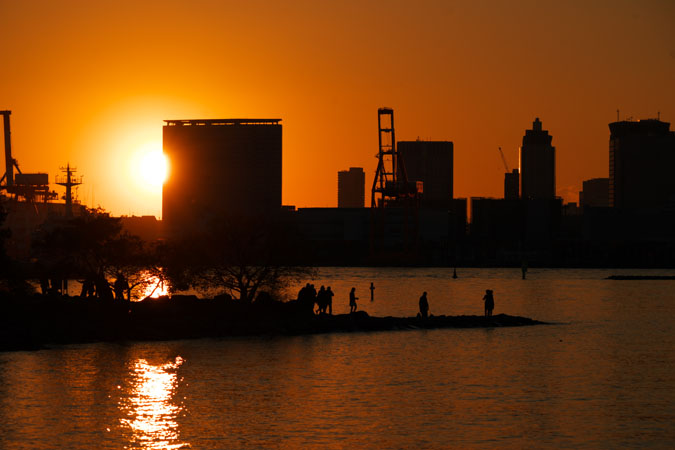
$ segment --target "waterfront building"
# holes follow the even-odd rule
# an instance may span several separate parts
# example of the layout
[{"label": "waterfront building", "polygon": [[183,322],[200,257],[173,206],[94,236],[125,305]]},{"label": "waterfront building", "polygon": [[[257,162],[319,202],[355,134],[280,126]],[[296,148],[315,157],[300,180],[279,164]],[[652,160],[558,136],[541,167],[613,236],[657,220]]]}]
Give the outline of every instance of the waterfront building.
[{"label": "waterfront building", "polygon": [[267,215],[281,210],[282,170],[282,127],[279,119],[220,119],[216,120],[167,120],[163,130],[163,149],[169,161],[169,175],[163,187],[162,213],[166,231],[171,235],[181,234],[187,235],[195,231],[203,231],[209,220],[227,217]]},{"label": "waterfront building", "polygon": [[518,169],[514,169],[510,172],[506,172],[504,179],[504,199],[514,200],[519,198],[520,180],[519,181],[520,175]]},{"label": "waterfront building", "polygon": [[519,153],[519,159],[521,179],[521,199],[553,199],[556,195],[555,170],[555,148],[551,145],[552,137],[547,130],[542,130],[542,122],[536,117],[532,129],[526,131]]},{"label": "waterfront building", "polygon": [[633,121],[622,121],[610,123],[609,162],[609,206],[626,209],[649,209],[660,208],[675,205],[675,178],[672,173],[675,166],[675,133],[669,129],[670,123],[654,119]]},{"label": "waterfront building", "polygon": [[453,198],[453,142],[447,141],[418,141],[398,141],[397,149],[403,159],[407,174],[408,182],[423,182],[423,191],[421,199],[421,207],[449,209]]},{"label": "waterfront building", "polygon": [[338,171],[338,208],[363,208],[365,204],[365,173],[362,167],[352,167],[347,171]]},{"label": "waterfront building", "polygon": [[582,191],[579,192],[579,206],[582,210],[585,207],[609,207],[609,178],[595,178],[593,179],[585,180],[582,184]]}]

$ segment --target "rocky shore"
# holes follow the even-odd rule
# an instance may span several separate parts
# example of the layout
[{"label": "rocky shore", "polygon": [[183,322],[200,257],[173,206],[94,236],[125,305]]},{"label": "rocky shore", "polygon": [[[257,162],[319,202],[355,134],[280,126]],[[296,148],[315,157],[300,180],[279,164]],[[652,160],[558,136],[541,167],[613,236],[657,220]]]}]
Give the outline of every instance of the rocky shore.
[{"label": "rocky shore", "polygon": [[101,301],[76,297],[47,297],[38,295],[22,298],[0,298],[3,311],[0,321],[0,351],[40,349],[50,345],[99,342],[187,339],[213,337],[271,335],[297,335],[340,332],[360,332],[419,329],[502,327],[537,325],[544,323],[528,318],[501,314],[488,318],[481,316],[433,316],[426,319],[415,317],[371,317],[364,310],[353,314],[317,315],[301,310],[296,302],[244,303],[232,300],[202,299],[192,296],[175,296],[171,298],[149,299],[137,303]]}]

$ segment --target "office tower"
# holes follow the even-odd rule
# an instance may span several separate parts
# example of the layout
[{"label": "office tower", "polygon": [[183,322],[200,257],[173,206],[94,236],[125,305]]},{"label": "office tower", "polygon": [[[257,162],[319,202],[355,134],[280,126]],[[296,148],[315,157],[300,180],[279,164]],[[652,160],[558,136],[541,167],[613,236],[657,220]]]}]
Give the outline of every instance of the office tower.
[{"label": "office tower", "polygon": [[582,209],[585,207],[607,207],[609,204],[609,178],[595,178],[593,179],[585,180],[582,184],[582,190],[579,194],[579,205]]},{"label": "office tower", "polygon": [[547,130],[543,130],[541,121],[536,117],[531,130],[526,130],[519,153],[521,184],[521,199],[552,199],[556,197],[555,174],[555,148],[551,145],[552,137]]},{"label": "office tower", "polygon": [[282,127],[279,119],[224,119],[220,120],[167,120],[163,130],[163,150],[169,161],[169,176],[163,187],[163,218],[166,230],[171,234],[188,234],[194,231],[202,231],[210,220],[224,217],[255,216],[278,212],[281,207],[282,169]]},{"label": "office tower", "polygon": [[670,123],[654,119],[635,121],[622,121],[610,123],[609,162],[609,205],[616,208],[633,209],[641,208],[652,209],[675,204],[675,177],[673,173],[675,166],[675,133],[669,129]]},{"label": "office tower", "polygon": [[519,181],[520,175],[518,169],[514,169],[510,172],[506,172],[504,179],[504,198],[509,200],[518,199],[519,197],[520,179]]},{"label": "office tower", "polygon": [[447,141],[418,141],[401,141],[397,142],[397,148],[403,159],[407,174],[407,179],[412,182],[423,181],[423,190],[421,202],[421,207],[449,209],[453,195],[453,142]]},{"label": "office tower", "polygon": [[363,208],[365,203],[365,174],[362,168],[352,167],[347,171],[338,171],[338,208]]}]

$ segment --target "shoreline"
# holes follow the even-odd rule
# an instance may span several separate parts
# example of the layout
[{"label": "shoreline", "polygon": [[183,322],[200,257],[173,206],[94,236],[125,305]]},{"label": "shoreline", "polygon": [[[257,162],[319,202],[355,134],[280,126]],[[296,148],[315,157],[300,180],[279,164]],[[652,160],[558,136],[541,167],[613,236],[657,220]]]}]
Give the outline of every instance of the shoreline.
[{"label": "shoreline", "polygon": [[176,296],[172,298],[149,299],[139,302],[105,302],[77,297],[46,297],[36,295],[22,298],[2,299],[4,313],[0,319],[0,352],[43,349],[49,346],[101,342],[148,341],[251,336],[289,336],[319,334],[453,328],[491,328],[542,325],[547,323],[528,318],[499,314],[489,318],[473,315],[452,316],[438,315],[423,319],[419,317],[373,317],[363,310],[352,314],[316,315],[300,308],[297,302],[242,303],[236,300],[200,299],[193,296]]}]

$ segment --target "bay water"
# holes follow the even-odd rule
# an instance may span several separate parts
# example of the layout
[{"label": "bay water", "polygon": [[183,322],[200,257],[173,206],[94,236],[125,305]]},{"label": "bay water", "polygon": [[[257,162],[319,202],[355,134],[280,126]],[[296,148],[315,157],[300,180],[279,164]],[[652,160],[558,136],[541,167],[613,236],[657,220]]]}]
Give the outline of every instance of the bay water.
[{"label": "bay water", "polygon": [[[458,279],[452,279],[452,268],[322,268],[313,284],[333,287],[333,313],[348,313],[348,291],[355,286],[359,309],[376,316],[415,316],[422,291],[427,291],[432,315],[482,315],[484,290],[494,290],[495,312],[530,317],[550,324],[515,328],[415,330],[285,337],[258,337],[60,346],[38,351],[0,353],[0,448],[141,449],[188,448],[202,449],[381,448],[675,448],[675,281],[618,281],[605,279],[612,274],[673,275],[672,271],[643,270],[531,269],[522,281],[520,269],[458,269]],[[368,288],[373,281],[375,288],[373,302]]]}]

